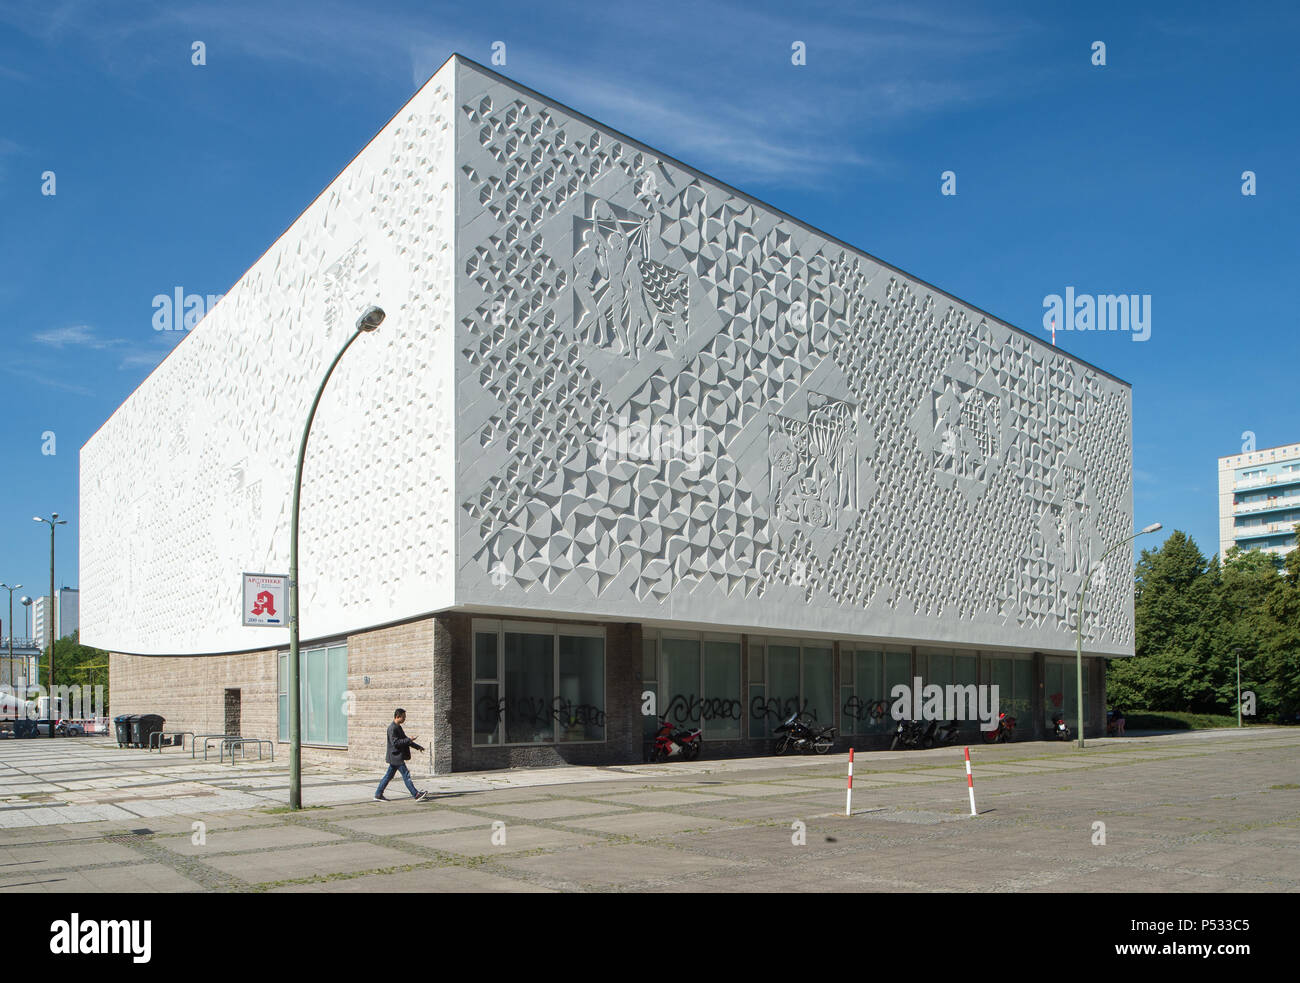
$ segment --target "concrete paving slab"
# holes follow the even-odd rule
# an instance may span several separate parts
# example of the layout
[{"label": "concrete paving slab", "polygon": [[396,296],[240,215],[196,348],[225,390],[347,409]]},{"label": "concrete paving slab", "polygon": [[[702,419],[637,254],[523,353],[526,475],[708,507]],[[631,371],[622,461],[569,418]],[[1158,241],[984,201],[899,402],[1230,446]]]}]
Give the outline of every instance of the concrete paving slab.
[{"label": "concrete paving slab", "polygon": [[[598,814],[626,812],[628,807],[611,802],[597,803],[563,799],[554,800],[537,800],[532,802],[505,804],[489,807],[494,814],[499,813],[503,819],[513,818],[541,820]],[[718,797],[708,796],[713,799]]]},{"label": "concrete paving slab", "polygon": [[182,856],[205,857],[219,853],[250,850],[277,849],[338,840],[342,839],[342,835],[297,825],[287,825],[274,828],[256,828],[240,831],[206,830],[203,845],[193,844],[193,836],[157,837],[152,841],[167,849]]},{"label": "concrete paving slab", "polygon": [[[565,852],[558,857],[550,856],[503,858],[498,864],[509,871],[524,871],[544,876],[569,889],[578,889],[584,886],[610,887],[648,881],[668,885],[675,883],[675,879],[705,871],[735,866],[733,861],[699,856],[681,851],[641,845],[601,846]],[[563,860],[562,866],[557,866],[557,860]]]},{"label": "concrete paving slab", "polygon": [[352,843],[344,847],[332,845],[204,858],[204,863],[251,884],[257,884],[381,868],[398,867],[426,861],[427,857],[415,853],[367,843]]},{"label": "concrete paving slab", "polygon": [[457,866],[439,866],[430,868],[333,880],[306,885],[293,885],[273,889],[270,893],[355,893],[378,894],[405,893],[555,893],[550,889],[476,868]]},{"label": "concrete paving slab", "polygon": [[725,797],[714,794],[671,791],[648,791],[607,797],[611,803],[656,807],[675,806],[692,806],[711,802],[722,801]]},{"label": "concrete paving slab", "polygon": [[644,811],[599,818],[576,818],[564,821],[564,825],[583,829],[622,835],[652,837],[678,834],[690,829],[710,829],[729,825],[728,820],[684,815],[670,812],[654,811]]},{"label": "concrete paving slab", "polygon": [[361,833],[379,836],[399,836],[489,825],[491,821],[479,816],[447,809],[422,809],[396,814],[381,815],[360,819],[349,819],[341,821],[329,820],[336,825]]},{"label": "concrete paving slab", "polygon": [[405,837],[408,842],[454,854],[495,857],[539,849],[551,850],[601,842],[601,837],[522,824],[506,823],[504,828],[505,842],[499,845],[492,843],[494,831],[489,823],[477,829]]},{"label": "concrete paving slab", "polygon": [[164,864],[149,864],[127,865],[91,870],[74,870],[34,876],[30,882],[14,881],[0,884],[0,892],[9,893],[157,893],[194,892],[203,890],[201,885]]}]

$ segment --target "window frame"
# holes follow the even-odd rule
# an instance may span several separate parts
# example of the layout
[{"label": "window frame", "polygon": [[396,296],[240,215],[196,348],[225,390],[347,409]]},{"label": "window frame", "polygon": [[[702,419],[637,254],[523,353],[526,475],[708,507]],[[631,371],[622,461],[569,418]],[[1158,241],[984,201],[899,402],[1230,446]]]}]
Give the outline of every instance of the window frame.
[{"label": "window frame", "polygon": [[[498,701],[508,699],[503,671],[505,654],[504,634],[509,633],[551,636],[552,711],[560,689],[560,636],[598,638],[601,642],[601,712],[605,714],[604,737],[597,739],[568,740],[562,739],[560,721],[552,715],[553,740],[549,741],[505,741],[504,718],[499,715],[494,732],[500,740],[488,743],[478,742],[479,731],[471,727],[471,746],[475,749],[506,747],[553,747],[604,744],[609,742],[608,697],[608,677],[609,673],[608,636],[604,626],[521,620],[476,618],[471,620],[470,683],[471,713],[477,701],[476,690],[480,684],[498,686]],[[478,634],[496,634],[496,678],[478,677]]]}]

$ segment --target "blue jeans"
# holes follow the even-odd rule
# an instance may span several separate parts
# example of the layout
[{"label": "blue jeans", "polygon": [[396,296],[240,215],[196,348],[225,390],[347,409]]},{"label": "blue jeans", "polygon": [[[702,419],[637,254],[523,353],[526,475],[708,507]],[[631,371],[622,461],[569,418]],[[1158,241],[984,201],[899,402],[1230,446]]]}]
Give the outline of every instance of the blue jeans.
[{"label": "blue jeans", "polygon": [[404,762],[398,765],[389,765],[387,772],[381,781],[375,793],[377,797],[382,796],[386,788],[396,773],[400,772],[408,790],[413,797],[418,797],[419,793],[412,780],[407,766]]}]

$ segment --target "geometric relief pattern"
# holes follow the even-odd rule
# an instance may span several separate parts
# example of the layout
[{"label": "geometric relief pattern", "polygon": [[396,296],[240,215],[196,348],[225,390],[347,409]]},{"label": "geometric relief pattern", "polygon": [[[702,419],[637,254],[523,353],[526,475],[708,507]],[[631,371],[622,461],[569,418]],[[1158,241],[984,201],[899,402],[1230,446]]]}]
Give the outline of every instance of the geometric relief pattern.
[{"label": "geometric relief pattern", "polygon": [[313,638],[419,615],[451,602],[454,594],[452,340],[454,300],[453,65],[420,92],[298,218],[87,443],[81,453],[82,628],[87,641],[120,652],[166,655],[240,651],[284,644],[284,632],[240,626],[240,572],[288,573],[290,501],[299,440],[315,390],[365,307],[376,302],[388,313],[383,327],[353,344],[330,379],[314,421],[302,480],[300,570],[303,638]]},{"label": "geometric relief pattern", "polygon": [[[1129,400],[1125,386],[702,177],[468,66],[462,66],[458,147],[461,211],[484,209],[493,221],[461,224],[457,251],[463,258],[459,355],[484,409],[463,441],[457,493],[465,518],[462,564],[475,584],[502,573],[516,591],[501,603],[578,610],[593,600],[638,602],[648,618],[665,602],[706,590],[749,605],[800,600],[797,628],[819,628],[818,611],[879,612],[886,622],[920,631],[921,621],[996,626],[1009,645],[1026,645],[1025,630],[1059,648],[1074,619],[1069,602],[1099,548],[1129,534]],[[602,433],[617,420],[638,426],[691,427],[699,436],[699,461],[622,459],[603,453]],[[1091,635],[1117,651],[1131,645],[1130,599],[1116,576],[1088,594]]]}]

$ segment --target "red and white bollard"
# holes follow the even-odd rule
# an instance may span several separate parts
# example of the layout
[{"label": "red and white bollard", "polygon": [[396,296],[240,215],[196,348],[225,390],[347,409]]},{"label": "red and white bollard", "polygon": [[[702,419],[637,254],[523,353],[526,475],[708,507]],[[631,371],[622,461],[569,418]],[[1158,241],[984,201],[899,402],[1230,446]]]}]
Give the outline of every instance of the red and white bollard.
[{"label": "red and white bollard", "polygon": [[971,812],[972,817],[977,815],[973,788],[973,777],[968,746],[965,749],[965,764],[968,781],[968,789]]},{"label": "red and white bollard", "polygon": [[851,805],[853,774],[854,749],[850,748],[849,753],[848,780],[845,816],[851,816]]}]

